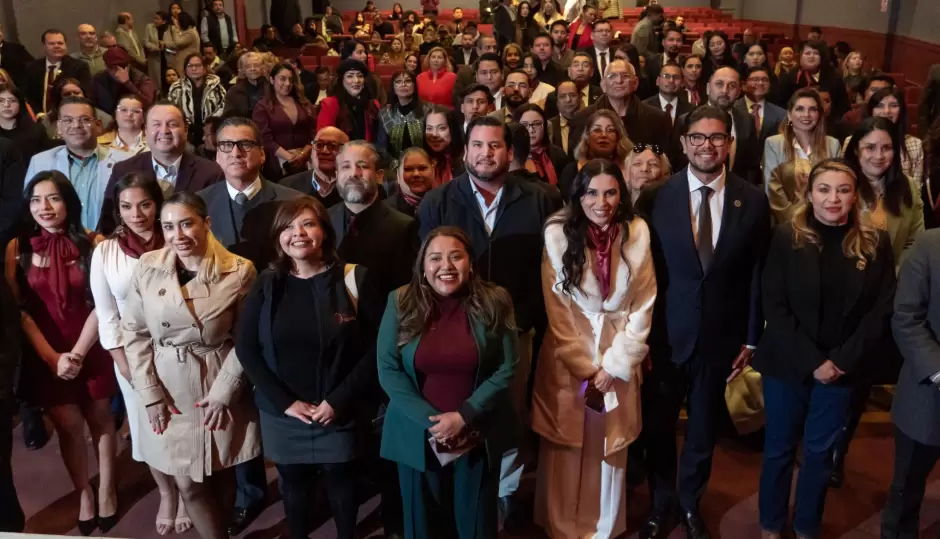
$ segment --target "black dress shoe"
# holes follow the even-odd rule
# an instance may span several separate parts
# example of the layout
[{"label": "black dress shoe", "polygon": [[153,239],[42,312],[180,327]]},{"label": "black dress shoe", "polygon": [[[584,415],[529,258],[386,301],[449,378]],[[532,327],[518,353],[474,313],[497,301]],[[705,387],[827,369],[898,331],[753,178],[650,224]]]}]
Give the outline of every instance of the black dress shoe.
[{"label": "black dress shoe", "polygon": [[45,446],[49,439],[49,436],[41,415],[36,418],[27,420],[24,416],[23,427],[24,444],[26,448],[30,450],[38,450]]},{"label": "black dress shoe", "polygon": [[830,475],[829,486],[836,489],[840,488],[844,482],[844,452],[836,448],[833,451],[833,468]]},{"label": "black dress shoe", "polygon": [[673,511],[661,509],[655,509],[641,527],[638,533],[639,539],[665,539],[675,527],[676,523],[673,515]]},{"label": "black dress shoe", "polygon": [[710,539],[709,533],[703,521],[697,511],[689,511],[683,510],[681,516],[681,523],[686,532],[687,539]]},{"label": "black dress shoe", "polygon": [[229,536],[233,537],[242,533],[260,513],[260,509],[249,509],[236,507],[232,520],[228,528],[228,532]]}]

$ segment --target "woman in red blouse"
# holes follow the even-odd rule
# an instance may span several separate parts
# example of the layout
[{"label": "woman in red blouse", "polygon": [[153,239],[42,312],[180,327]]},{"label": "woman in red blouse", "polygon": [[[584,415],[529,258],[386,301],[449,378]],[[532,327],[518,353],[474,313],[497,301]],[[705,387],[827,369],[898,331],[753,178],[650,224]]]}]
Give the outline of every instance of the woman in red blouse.
[{"label": "woman in red blouse", "polygon": [[436,104],[449,108],[453,108],[453,95],[456,77],[450,65],[447,53],[443,47],[435,47],[429,51],[424,60],[424,69],[417,77],[418,97],[422,102]]},{"label": "woman in red blouse", "polygon": [[305,170],[310,157],[311,143],[316,133],[316,117],[313,107],[305,97],[302,84],[294,68],[287,63],[277,65],[272,69],[270,77],[271,83],[267,88],[265,97],[255,106],[252,118],[261,131],[267,158],[264,169],[264,178],[275,182],[284,176]]}]

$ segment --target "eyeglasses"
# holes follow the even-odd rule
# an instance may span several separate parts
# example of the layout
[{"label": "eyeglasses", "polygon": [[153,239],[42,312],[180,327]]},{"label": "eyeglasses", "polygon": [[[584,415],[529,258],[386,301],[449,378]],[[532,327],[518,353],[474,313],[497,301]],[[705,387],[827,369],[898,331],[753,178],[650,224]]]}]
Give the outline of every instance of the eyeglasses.
[{"label": "eyeglasses", "polygon": [[682,80],[682,76],[673,74],[672,75],[664,73],[660,75],[661,78],[667,81],[673,80],[676,81],[680,81]]},{"label": "eyeglasses", "polygon": [[401,79],[394,81],[393,85],[398,86],[409,86],[414,84],[414,82],[410,79],[404,78],[406,79]]},{"label": "eyeglasses", "polygon": [[696,147],[701,146],[705,143],[706,140],[710,142],[712,146],[717,148],[725,145],[729,139],[729,135],[724,133],[716,133],[709,136],[699,133],[690,133],[685,135],[691,144]]},{"label": "eyeglasses", "polygon": [[58,119],[58,123],[60,126],[69,127],[77,123],[84,127],[89,127],[93,125],[95,119],[90,117],[85,116],[83,117],[74,118],[70,117],[62,117]]},{"label": "eyeglasses", "polygon": [[185,67],[188,69],[200,69],[204,67],[203,64],[190,64]]},{"label": "eyeglasses", "polygon": [[520,122],[521,126],[525,128],[528,132],[536,129],[542,129],[544,126],[544,122],[540,121],[530,122],[532,123],[524,122]]},{"label": "eyeglasses", "polygon": [[638,143],[633,146],[633,153],[638,154],[645,152],[643,151],[649,150],[658,156],[664,155],[664,153],[660,146],[656,144]]},{"label": "eyeglasses", "polygon": [[761,77],[759,78],[748,78],[747,81],[749,84],[756,85],[770,85],[770,79],[766,77]]},{"label": "eyeglasses", "polygon": [[334,153],[338,153],[342,146],[342,144],[330,142],[319,141],[315,141],[314,144],[316,151],[328,151]]},{"label": "eyeglasses", "polygon": [[[140,114],[144,111],[140,108],[117,107],[116,111],[121,113],[128,114]],[[0,103],[2,103],[2,100],[0,100]]]},{"label": "eyeglasses", "polygon": [[0,105],[12,105],[18,103],[18,100],[15,98],[0,98]]},{"label": "eyeglasses", "polygon": [[612,82],[616,81],[625,82],[632,80],[634,76],[627,73],[608,73],[604,78]]},{"label": "eyeglasses", "polygon": [[218,150],[224,153],[231,153],[234,149],[237,146],[240,151],[244,153],[248,153],[260,147],[260,144],[254,140],[241,140],[237,141],[218,141],[217,146]]}]

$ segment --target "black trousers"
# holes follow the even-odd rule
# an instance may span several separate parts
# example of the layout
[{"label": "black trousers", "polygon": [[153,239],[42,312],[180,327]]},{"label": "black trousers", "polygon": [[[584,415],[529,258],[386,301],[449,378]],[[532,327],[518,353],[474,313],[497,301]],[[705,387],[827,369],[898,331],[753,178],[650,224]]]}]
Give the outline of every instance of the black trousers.
[{"label": "black trousers", "polygon": [[322,472],[326,485],[331,512],[336,525],[338,539],[354,539],[359,505],[358,496],[358,480],[357,463],[352,461],[344,463],[322,464],[276,464],[279,473],[282,498],[291,539],[306,539],[311,531],[309,516],[312,512],[314,490],[317,480],[318,472]]},{"label": "black trousers", "polygon": [[910,438],[899,429],[895,428],[895,457],[894,474],[883,515],[881,539],[917,539],[919,535],[919,517],[927,478],[940,457],[940,447],[925,445]]},{"label": "black trousers", "polygon": [[14,484],[11,465],[13,419],[12,419],[14,406],[12,402],[0,402],[0,532],[8,532],[19,533],[23,531],[25,524],[25,516],[18,499]]},{"label": "black trousers", "polygon": [[[642,388],[644,424],[648,477],[654,510],[670,509],[677,502],[684,510],[697,510],[699,502],[705,491],[711,472],[713,452],[721,419],[726,377],[730,372],[730,363],[717,364],[702,357],[694,357],[690,362],[680,365],[667,361],[656,364],[644,381]],[[677,449],[676,430],[682,403],[687,402],[688,421],[683,447],[677,463]]]}]

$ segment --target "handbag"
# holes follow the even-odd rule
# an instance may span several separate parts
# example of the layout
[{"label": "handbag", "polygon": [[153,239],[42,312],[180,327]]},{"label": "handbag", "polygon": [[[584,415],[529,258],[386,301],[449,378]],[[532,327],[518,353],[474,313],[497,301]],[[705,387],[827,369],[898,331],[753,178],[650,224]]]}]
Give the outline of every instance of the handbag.
[{"label": "handbag", "polygon": [[726,385],[725,394],[725,401],[731,418],[737,432],[741,435],[751,434],[761,429],[765,425],[764,403],[761,374],[747,365],[741,373]]}]

